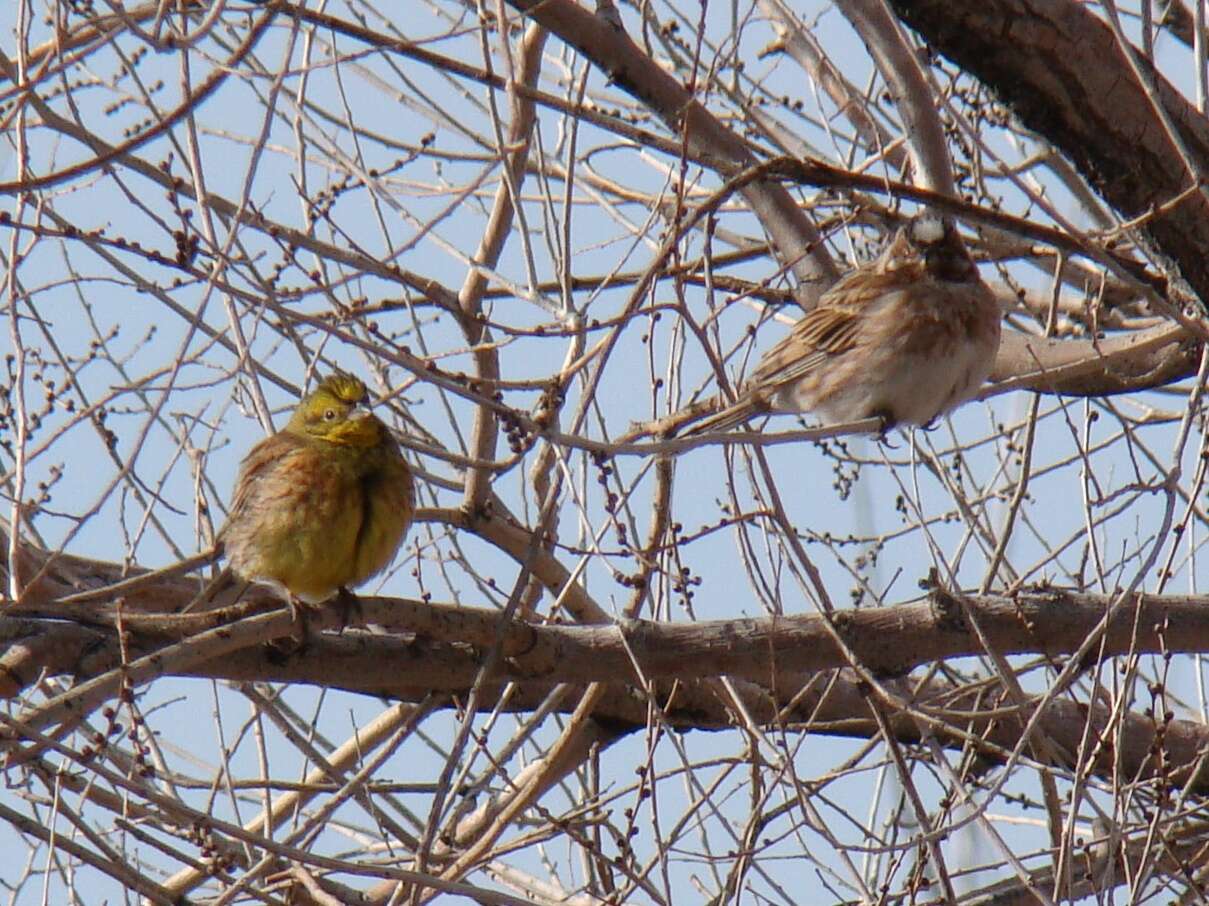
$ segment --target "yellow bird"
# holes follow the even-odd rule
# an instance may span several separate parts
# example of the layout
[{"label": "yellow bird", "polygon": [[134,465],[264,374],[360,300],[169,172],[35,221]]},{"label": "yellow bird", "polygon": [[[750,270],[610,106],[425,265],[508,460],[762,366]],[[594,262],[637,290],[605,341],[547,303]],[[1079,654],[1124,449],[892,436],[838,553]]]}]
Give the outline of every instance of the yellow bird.
[{"label": "yellow bird", "polygon": [[339,373],[322,380],[313,392],[300,402],[285,428],[257,444],[242,462],[229,517],[219,534],[232,571],[245,580],[266,582],[288,591],[291,602],[318,603],[365,582],[385,570],[395,558],[413,518],[415,507],[414,478],[394,438],[385,424],[364,407],[368,400],[367,386],[356,377]]}]

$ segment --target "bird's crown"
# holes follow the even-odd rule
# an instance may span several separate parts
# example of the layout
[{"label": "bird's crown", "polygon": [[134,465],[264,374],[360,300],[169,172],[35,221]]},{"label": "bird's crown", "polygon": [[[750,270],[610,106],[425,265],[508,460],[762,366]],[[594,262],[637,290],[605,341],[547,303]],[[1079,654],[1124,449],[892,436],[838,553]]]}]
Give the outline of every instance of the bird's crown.
[{"label": "bird's crown", "polygon": [[316,388],[314,394],[317,396],[321,394],[329,396],[338,401],[352,405],[366,402],[368,395],[368,390],[363,381],[352,375],[340,371],[323,379]]},{"label": "bird's crown", "polygon": [[951,221],[932,211],[927,211],[915,216],[908,223],[907,228],[911,242],[917,246],[925,248],[940,243],[955,234],[955,228]]}]

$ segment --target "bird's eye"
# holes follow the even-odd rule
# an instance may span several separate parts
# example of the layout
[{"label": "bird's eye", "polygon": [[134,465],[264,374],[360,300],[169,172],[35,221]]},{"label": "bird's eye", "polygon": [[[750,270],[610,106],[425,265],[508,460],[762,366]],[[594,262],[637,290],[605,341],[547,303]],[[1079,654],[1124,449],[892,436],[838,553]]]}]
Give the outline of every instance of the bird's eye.
[{"label": "bird's eye", "polygon": [[324,420],[330,422],[336,419],[338,414],[336,410],[330,408],[325,411],[323,416]]}]

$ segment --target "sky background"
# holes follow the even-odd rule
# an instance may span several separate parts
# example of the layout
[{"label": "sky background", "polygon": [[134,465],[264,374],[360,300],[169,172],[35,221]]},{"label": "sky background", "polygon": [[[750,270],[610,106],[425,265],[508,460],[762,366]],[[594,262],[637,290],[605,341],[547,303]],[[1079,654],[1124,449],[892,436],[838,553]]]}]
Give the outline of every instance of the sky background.
[{"label": "sky background", "polygon": [[[447,317],[391,282],[213,215],[123,165],[57,184],[36,204],[4,203],[21,230],[0,224],[6,268],[16,255],[0,352],[24,355],[24,402],[39,418],[22,451],[26,499],[48,489],[28,529],[46,548],[153,568],[206,549],[225,512],[240,459],[267,430],[255,413],[253,376],[280,428],[302,389],[336,365],[367,377],[405,443],[465,455],[474,410],[388,359],[404,347],[451,372],[472,369],[464,338]],[[191,119],[136,151],[140,158],[185,178],[195,157],[209,191],[339,247],[428,277],[455,291],[462,283],[500,179],[489,112],[507,101],[476,84],[320,30],[308,35],[275,26]],[[607,750],[606,806],[616,818],[631,808],[638,849],[679,832],[671,858],[651,865],[652,884],[682,902],[705,902],[726,869],[705,856],[737,848],[753,803],[751,763],[784,766],[771,801],[793,801],[789,774],[818,784],[818,831],[774,821],[750,884],[773,902],[826,902],[854,896],[834,841],[852,846],[860,873],[900,881],[914,857],[868,846],[863,825],[885,823],[902,794],[884,754],[868,758],[865,741],[801,734],[671,733],[656,724]],[[964,520],[956,499],[971,500],[987,526],[1002,525],[1031,394],[1011,393],[965,406],[933,431],[765,449],[783,504],[837,607],[910,602],[932,566],[965,590],[983,585],[993,543]],[[666,222],[650,200],[672,201],[680,162],[542,108],[533,152],[552,166],[523,185],[523,214],[491,283],[508,291],[490,304],[510,406],[528,409],[567,356],[571,339],[521,334],[556,323],[552,310],[584,319],[591,345],[630,299],[627,283],[561,296],[551,281],[642,272],[658,251]],[[1162,473],[1176,466],[1193,476],[1201,437],[1176,448],[1186,388],[1103,400],[1040,399],[1029,490],[1005,556],[1020,584],[1076,585],[1105,594],[1129,583],[1163,518]],[[679,554],[693,581],[691,601],[662,580],[643,616],[676,621],[815,612],[820,603],[799,577],[784,543],[758,514],[768,503],[748,449],[708,445],[677,458],[671,517],[694,539]],[[261,802],[227,793],[216,755],[226,751],[231,777],[301,778],[305,764],[238,687],[200,680],[162,679],[142,689],[137,704],[167,761],[200,782],[179,795],[230,820],[248,821]],[[188,54],[154,49],[130,30],[63,70],[50,106],[113,143],[179,103],[184,82],[196,86],[215,71],[259,8],[234,4]],[[637,318],[620,335],[580,434],[600,441],[717,388],[705,353],[670,310]],[[821,158],[854,166],[847,124],[784,54],[759,55],[773,36],[752,9],[705,6],[705,60],[743,59],[734,92],[769,98],[768,110]],[[501,607],[517,567],[490,546],[431,522],[416,525],[393,569],[361,593],[433,598],[472,607]],[[597,468],[580,450],[556,450],[566,485],[558,558],[571,569],[586,555],[583,584],[614,615],[630,596],[617,577],[636,568],[609,518]],[[781,335],[797,310],[665,280],[645,304],[683,303],[710,329],[735,381]],[[411,6],[392,26],[416,45],[479,67],[485,62],[476,13],[455,5]],[[339,743],[386,707],[376,699],[300,685],[275,691],[316,733]],[[655,130],[646,113],[554,37],[546,45],[542,90],[596,100]],[[426,785],[438,778],[462,715],[444,710],[383,767],[379,779]],[[809,4],[797,11],[855,87],[880,87],[862,43],[831,6]],[[112,881],[54,870],[43,849],[12,902],[62,902],[74,886],[81,903],[123,900]],[[654,482],[650,456],[617,456],[610,479],[630,541],[645,538]],[[451,458],[413,452],[424,507],[458,507],[461,473]],[[31,173],[61,172],[94,152],[50,129],[27,131]],[[574,888],[583,876],[578,854],[560,841],[517,853],[516,865]],[[495,480],[496,493],[526,525],[537,515],[528,475],[540,446]],[[328,827],[320,852],[354,852],[377,833],[364,813],[350,805]],[[1197,593],[1201,537],[1195,518],[1173,553],[1169,592]],[[993,818],[1017,853],[1045,845],[1041,814],[1025,806]],[[847,266],[876,254],[881,233],[860,222],[829,236],[837,261]],[[955,870],[996,859],[987,837],[968,825],[943,843]],[[1187,714],[1204,719],[1201,664],[1190,657],[1171,665]],[[1049,274],[1018,261],[983,267],[983,277],[1049,293]],[[465,765],[480,772],[524,716],[480,717],[487,742]],[[1192,96],[1190,51],[1164,37],[1157,46],[1162,71]],[[148,260],[141,248],[176,256],[176,235],[202,233],[193,274]],[[726,267],[724,273],[788,290],[790,284],[767,255]],[[760,226],[735,200],[720,212],[718,229],[758,243]],[[1039,150],[1026,138],[990,131],[987,146],[1013,163]],[[372,335],[331,318],[333,311],[386,304]],[[513,773],[558,735],[559,720],[549,719],[506,766]],[[1077,226],[1089,223],[1052,178],[1043,192]],[[690,165],[682,174],[698,201],[720,181]],[[660,778],[648,797],[635,784],[634,767],[650,762]],[[581,795],[572,783],[542,800],[555,814]],[[1041,664],[1022,673],[1026,690],[1043,690],[1054,675]],[[1021,771],[1004,790],[1036,799],[1035,775]],[[424,788],[397,800],[423,819],[432,799]],[[1004,206],[1043,224],[1044,214],[1006,190]],[[122,837],[131,859],[165,862],[152,848]],[[13,59],[18,15],[10,10],[0,46]],[[575,192],[548,174],[575,156]],[[39,9],[30,21],[30,46],[52,37]],[[3,180],[17,178],[12,132],[3,147]],[[0,801],[46,816],[14,785]],[[13,854],[27,851],[9,825],[0,825],[0,845]],[[235,263],[204,277],[216,260],[206,228]],[[686,262],[703,253],[704,237],[690,235],[677,253]],[[237,322],[250,352],[244,362],[227,346]],[[991,669],[973,658],[945,665],[954,675]],[[26,868],[14,854],[0,881],[15,886]],[[933,802],[942,784],[921,770],[918,787]],[[326,320],[331,328],[282,320],[282,310]],[[0,452],[10,508],[15,459]],[[642,33],[636,11],[622,7],[627,33]],[[971,888],[1001,875],[999,870],[959,879]],[[797,420],[781,415],[767,428],[793,431]],[[582,385],[572,385],[566,411],[574,412]],[[736,510],[750,517],[711,532]],[[491,66],[503,71],[494,35]]]}]

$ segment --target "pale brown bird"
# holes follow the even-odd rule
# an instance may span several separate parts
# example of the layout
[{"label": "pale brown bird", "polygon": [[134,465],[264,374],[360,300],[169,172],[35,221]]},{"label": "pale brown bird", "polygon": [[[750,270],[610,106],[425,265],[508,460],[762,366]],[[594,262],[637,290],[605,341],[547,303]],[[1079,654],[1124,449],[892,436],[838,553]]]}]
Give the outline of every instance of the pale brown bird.
[{"label": "pale brown bird", "polygon": [[695,424],[688,434],[730,429],[757,415],[774,411],[817,413],[828,425],[879,416],[885,430],[897,424],[927,425],[973,396],[990,373],[1000,341],[1001,312],[949,218],[925,212],[910,221],[875,260],[848,273],[821,297],[816,307],[795,323],[789,334],[769,350],[743,385],[735,402]]}]

